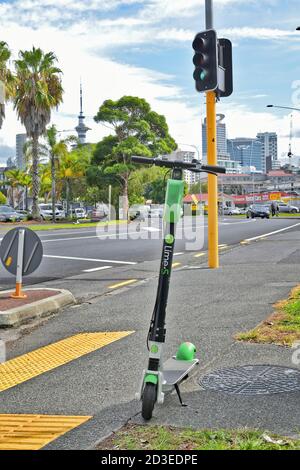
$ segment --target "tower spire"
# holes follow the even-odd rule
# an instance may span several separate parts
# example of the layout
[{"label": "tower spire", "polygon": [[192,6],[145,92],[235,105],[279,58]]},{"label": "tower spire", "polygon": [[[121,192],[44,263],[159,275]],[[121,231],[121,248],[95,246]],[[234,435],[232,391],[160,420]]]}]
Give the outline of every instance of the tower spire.
[{"label": "tower spire", "polygon": [[78,135],[79,142],[82,144],[86,144],[86,135],[88,130],[90,130],[85,124],[85,117],[83,111],[83,90],[82,81],[80,81],[80,112],[78,118],[78,124],[76,128],[75,129]]}]

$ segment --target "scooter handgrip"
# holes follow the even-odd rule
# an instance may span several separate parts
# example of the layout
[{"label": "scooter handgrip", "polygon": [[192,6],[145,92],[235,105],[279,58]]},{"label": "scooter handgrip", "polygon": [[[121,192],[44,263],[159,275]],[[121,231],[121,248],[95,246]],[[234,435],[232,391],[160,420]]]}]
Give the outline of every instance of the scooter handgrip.
[{"label": "scooter handgrip", "polygon": [[205,172],[206,171],[217,173],[225,174],[226,172],[226,168],[220,166],[206,165],[202,165],[201,168],[201,170]]}]

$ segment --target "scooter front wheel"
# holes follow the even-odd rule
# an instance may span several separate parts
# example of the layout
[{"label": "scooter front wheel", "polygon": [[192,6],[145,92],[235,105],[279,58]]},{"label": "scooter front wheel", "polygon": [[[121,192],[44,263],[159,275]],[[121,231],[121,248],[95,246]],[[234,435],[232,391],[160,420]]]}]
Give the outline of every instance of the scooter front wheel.
[{"label": "scooter front wheel", "polygon": [[143,419],[147,421],[151,419],[155,403],[156,403],[157,397],[157,385],[150,383],[146,383],[143,393],[142,404],[142,415]]}]

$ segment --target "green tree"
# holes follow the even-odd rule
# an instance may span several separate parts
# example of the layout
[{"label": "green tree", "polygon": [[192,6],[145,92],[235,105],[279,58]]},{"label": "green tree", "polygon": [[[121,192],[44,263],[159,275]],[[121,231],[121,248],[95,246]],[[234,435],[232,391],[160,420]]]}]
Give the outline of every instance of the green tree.
[{"label": "green tree", "polygon": [[0,205],[5,205],[7,203],[7,199],[5,195],[0,191]]},{"label": "green tree", "polygon": [[51,193],[52,211],[53,215],[52,222],[55,223],[56,219],[55,212],[56,214],[56,186],[57,172],[59,168],[61,160],[67,156],[68,152],[68,143],[77,141],[76,136],[73,136],[63,140],[58,140],[57,135],[58,133],[55,125],[52,125],[47,131],[46,138],[51,170]]},{"label": "green tree", "polygon": [[87,169],[90,164],[92,148],[94,147],[88,145],[84,146],[79,145],[77,148],[63,155],[60,161],[58,173],[58,177],[65,186],[65,190],[67,205],[67,213],[69,213],[69,209],[70,197],[72,194],[72,186],[76,181],[84,179],[86,174]]},{"label": "green tree", "polygon": [[94,154],[93,163],[101,167],[101,170],[104,175],[113,174],[119,182],[123,199],[123,211],[124,217],[128,217],[128,186],[130,177],[136,166],[131,163],[131,157],[135,155],[140,156],[152,157],[169,153],[177,148],[175,141],[170,135],[167,123],[165,117],[151,110],[150,106],[144,99],[130,96],[125,96],[116,101],[108,100],[103,103],[94,119],[98,123],[102,123],[109,126],[113,129],[114,134],[104,138],[98,145]]},{"label": "green tree", "polygon": [[189,191],[190,194],[198,194],[202,193],[206,194],[208,191],[208,184],[206,183],[202,183],[198,182],[191,185]]},{"label": "green tree", "polygon": [[11,52],[6,42],[0,40],[0,99],[2,94],[4,99],[2,103],[0,100],[0,130],[2,127],[3,121],[5,117],[5,100],[12,98],[14,91],[14,78],[12,73],[7,65],[9,60],[11,56]]},{"label": "green tree", "polygon": [[20,185],[21,187],[22,175],[22,171],[18,169],[12,169],[5,172],[5,185],[9,186],[8,195],[8,197],[13,208],[15,207],[15,198],[18,198],[18,189]]},{"label": "green tree", "polygon": [[33,47],[31,51],[20,51],[19,55],[20,59],[15,61],[16,75],[16,80],[14,100],[14,107],[21,122],[25,127],[28,137],[32,139],[32,193],[33,201],[32,214],[34,219],[40,219],[40,214],[38,204],[38,200],[40,188],[39,169],[39,153],[38,148],[39,142],[39,138],[46,133],[46,129],[51,119],[51,111],[55,108],[62,102],[63,92],[61,81],[61,70],[55,66],[57,60],[53,52],[44,54],[42,50]]},{"label": "green tree", "polygon": [[25,208],[27,212],[28,210],[28,192],[32,185],[32,179],[31,175],[25,172],[21,172],[19,182],[21,186],[25,189]]}]

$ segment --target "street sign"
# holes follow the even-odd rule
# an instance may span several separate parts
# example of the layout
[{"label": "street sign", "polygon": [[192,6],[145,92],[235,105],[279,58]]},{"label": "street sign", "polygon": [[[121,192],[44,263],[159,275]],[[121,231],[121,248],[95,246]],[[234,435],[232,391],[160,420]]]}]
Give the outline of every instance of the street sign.
[{"label": "street sign", "polygon": [[23,228],[16,228],[8,232],[3,239],[0,248],[0,258],[5,269],[13,275],[17,275],[19,244],[19,238],[24,236],[23,251],[22,276],[28,276],[38,269],[43,257],[43,249],[41,241],[37,234],[31,230],[21,227]]}]

